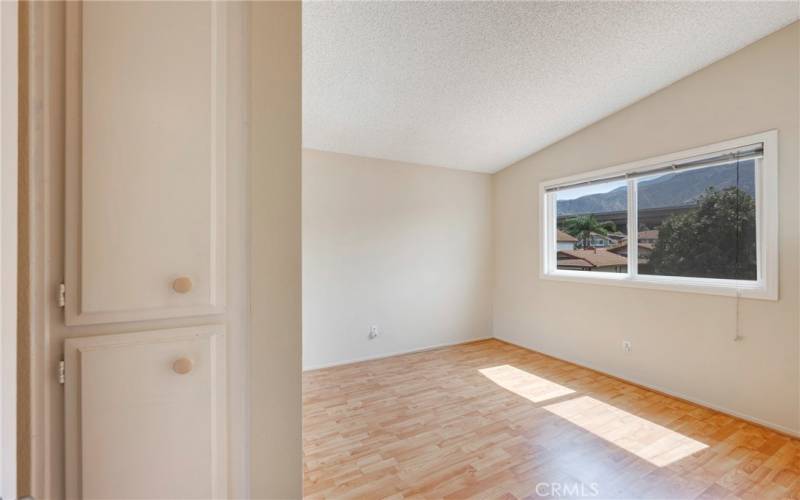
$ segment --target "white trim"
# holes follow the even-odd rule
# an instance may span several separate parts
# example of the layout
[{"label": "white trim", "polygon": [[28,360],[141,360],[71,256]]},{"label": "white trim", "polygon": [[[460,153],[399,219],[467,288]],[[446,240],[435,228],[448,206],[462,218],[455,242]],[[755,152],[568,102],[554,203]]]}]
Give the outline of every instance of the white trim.
[{"label": "white trim", "polygon": [[17,465],[16,461],[17,445],[17,390],[17,249],[18,175],[18,4],[15,0],[0,3],[0,156],[2,160],[0,171],[0,277],[0,376],[1,383],[0,396],[0,497],[10,499],[17,498]]},{"label": "white trim", "polygon": [[560,361],[578,366],[640,386],[646,389],[652,390],[676,398],[752,423],[777,431],[790,436],[800,438],[800,429],[793,429],[766,420],[697,398],[654,384],[648,383],[627,375],[622,375],[608,369],[600,367],[592,363],[583,361],[571,361],[568,357],[557,354],[553,354],[537,349],[500,337],[495,337],[495,339],[526,350],[542,354],[551,357]]},{"label": "white trim", "polygon": [[[633,263],[638,263],[638,253],[639,253],[637,220],[638,210],[638,199],[636,186],[638,179],[628,179],[627,184],[627,206],[628,212],[627,216],[628,238],[628,273],[633,281],[638,278],[638,265],[630,265]],[[636,234],[636,239],[635,244],[632,244],[632,234]],[[634,233],[631,233],[631,228],[633,228]]]},{"label": "white trim", "polygon": [[[543,248],[540,248],[540,279],[596,284],[741,297],[754,299],[777,300],[779,295],[778,214],[778,130],[771,130],[766,132],[660,156],[627,163],[590,172],[542,182],[539,186],[540,212],[540,231]],[[755,281],[637,275],[637,266],[629,264],[638,261],[638,247],[628,254],[628,273],[616,273],[556,270],[555,224],[551,223],[554,219],[556,193],[545,191],[550,187],[586,181],[593,181],[648,167],[750,145],[759,142],[764,144],[764,157],[756,163],[756,213],[758,276]],[[634,189],[637,179],[628,179],[628,232],[635,231],[636,202]]]},{"label": "white trim", "polygon": [[226,138],[225,142],[226,158],[225,186],[227,193],[219,202],[225,201],[226,229],[226,304],[227,369],[228,423],[228,498],[250,498],[249,398],[250,372],[249,331],[250,250],[249,231],[250,224],[249,199],[249,134],[247,128],[249,108],[249,27],[249,4],[245,2],[230,2],[225,5],[228,36],[221,40],[227,51],[226,60],[227,92]]},{"label": "white trim", "polygon": [[459,341],[437,344],[425,347],[409,350],[399,351],[378,355],[355,358],[331,363],[325,363],[303,368],[303,372],[308,372],[323,369],[363,362],[383,359],[396,356],[423,352],[441,348],[467,344],[480,341],[489,340],[495,337],[491,336],[477,338]]}]

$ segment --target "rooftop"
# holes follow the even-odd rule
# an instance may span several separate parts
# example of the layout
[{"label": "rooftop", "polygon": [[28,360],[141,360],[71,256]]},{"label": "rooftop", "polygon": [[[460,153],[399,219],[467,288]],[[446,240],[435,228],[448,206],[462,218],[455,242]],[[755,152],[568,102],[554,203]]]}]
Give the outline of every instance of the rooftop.
[{"label": "rooftop", "polygon": [[557,229],[557,241],[560,242],[577,242],[577,238],[559,229],[558,231]]},{"label": "rooftop", "polygon": [[[558,265],[577,267],[596,267],[627,266],[627,258],[604,249],[589,249],[587,250],[562,250],[558,251]],[[575,261],[584,261],[582,263]]]}]

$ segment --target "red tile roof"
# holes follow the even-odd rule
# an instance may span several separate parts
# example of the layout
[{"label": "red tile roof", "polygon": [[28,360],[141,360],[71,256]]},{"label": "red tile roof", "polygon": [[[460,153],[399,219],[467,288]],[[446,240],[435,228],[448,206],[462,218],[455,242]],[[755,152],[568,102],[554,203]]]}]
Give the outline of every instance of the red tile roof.
[{"label": "red tile roof", "polygon": [[[590,249],[588,250],[562,250],[558,251],[558,256],[562,258],[557,260],[557,265],[576,267],[598,267],[623,266],[627,266],[627,258],[608,251],[605,249]],[[585,261],[589,266],[574,263],[575,260]],[[569,265],[568,262],[574,262]]]},{"label": "red tile roof", "polygon": [[[627,251],[627,240],[624,241],[606,248],[606,250],[615,253]],[[638,246],[640,249],[653,250],[655,246],[652,244],[639,242]]]},{"label": "red tile roof", "polygon": [[580,259],[559,259],[557,262],[558,267],[584,268],[587,269],[594,267],[596,267],[587,261]]}]

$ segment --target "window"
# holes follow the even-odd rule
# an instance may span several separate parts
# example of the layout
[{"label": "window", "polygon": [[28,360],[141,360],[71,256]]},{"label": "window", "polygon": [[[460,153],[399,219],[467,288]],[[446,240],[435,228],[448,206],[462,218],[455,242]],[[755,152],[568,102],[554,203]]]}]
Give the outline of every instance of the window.
[{"label": "window", "polygon": [[626,225],[627,225],[628,187],[625,180],[616,180],[555,191],[557,237],[556,260],[556,268],[560,270],[570,270],[621,273],[627,273],[627,258],[610,250],[627,240]]},{"label": "window", "polygon": [[540,187],[542,206],[542,241],[541,262],[543,278],[742,296],[756,298],[777,299],[777,131],[749,137],[543,183]]}]

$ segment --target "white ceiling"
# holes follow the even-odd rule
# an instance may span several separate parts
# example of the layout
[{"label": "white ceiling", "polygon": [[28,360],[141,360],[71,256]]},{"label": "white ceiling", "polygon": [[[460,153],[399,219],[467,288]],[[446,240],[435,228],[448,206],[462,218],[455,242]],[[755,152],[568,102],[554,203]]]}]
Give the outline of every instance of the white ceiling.
[{"label": "white ceiling", "polygon": [[484,172],[495,172],[729,54],[798,19],[799,1],[787,2],[500,2],[478,3],[444,2],[311,2],[303,5],[303,143],[306,148]]}]

